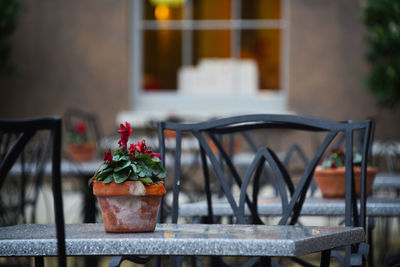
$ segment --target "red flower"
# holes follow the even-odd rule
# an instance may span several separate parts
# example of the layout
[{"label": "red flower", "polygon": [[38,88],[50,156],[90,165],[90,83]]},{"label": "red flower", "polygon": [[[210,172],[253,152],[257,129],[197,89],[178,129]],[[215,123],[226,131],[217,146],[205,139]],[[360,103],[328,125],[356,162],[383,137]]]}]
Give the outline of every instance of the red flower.
[{"label": "red flower", "polygon": [[125,127],[122,123],[120,126],[120,130],[117,132],[121,134],[121,138],[118,143],[121,148],[126,149],[127,149],[127,145],[129,137],[132,132],[132,130],[129,123],[127,121]]},{"label": "red flower", "polygon": [[135,155],[135,151],[137,150],[136,146],[134,144],[130,144],[129,153],[130,158],[133,159],[134,159]]},{"label": "red flower", "polygon": [[332,163],[331,166],[331,168],[336,168],[337,167],[335,163]]},{"label": "red flower", "polygon": [[122,125],[124,124],[120,124],[120,130],[118,130],[118,133],[128,133],[129,136],[132,132],[132,129],[129,123],[127,122],[125,122],[125,124],[126,126]]},{"label": "red flower", "polygon": [[132,153],[133,153],[137,150],[135,145],[134,144],[130,144],[129,152]]},{"label": "red flower", "polygon": [[104,162],[105,164],[108,160],[109,161],[111,165],[112,163],[112,161],[113,157],[111,151],[111,149],[107,149],[109,150],[105,152],[104,155]]},{"label": "red flower", "polygon": [[146,147],[145,142],[143,139],[142,141],[137,143],[136,148],[137,151],[141,153],[146,153],[147,151],[147,145]]},{"label": "red flower", "polygon": [[150,158],[157,157],[161,160],[162,157],[160,157],[162,156],[156,153],[151,153],[153,152],[149,153],[149,155],[152,157]]},{"label": "red flower", "polygon": [[335,153],[342,154],[343,152],[341,148],[340,147],[336,147],[338,148],[332,149],[332,154]]},{"label": "red flower", "polygon": [[76,131],[77,133],[82,135],[86,133],[87,127],[87,125],[83,122],[81,122],[77,124],[76,127]]}]

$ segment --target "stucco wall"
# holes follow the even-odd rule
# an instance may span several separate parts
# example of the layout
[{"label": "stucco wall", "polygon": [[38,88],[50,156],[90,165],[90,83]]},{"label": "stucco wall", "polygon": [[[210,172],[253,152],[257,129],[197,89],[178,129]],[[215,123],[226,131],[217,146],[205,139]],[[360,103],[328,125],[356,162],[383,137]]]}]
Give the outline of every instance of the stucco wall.
[{"label": "stucco wall", "polygon": [[1,91],[0,106],[0,117],[25,117],[55,115],[62,115],[67,107],[77,107],[90,112],[97,112],[105,129],[115,130],[115,118],[118,111],[129,108],[129,47],[130,1],[126,0],[111,1],[107,0],[74,0],[64,1],[42,0],[38,1],[30,0],[22,1],[24,8],[16,33],[13,37],[15,50],[15,61],[19,63],[23,69],[22,73],[15,77],[0,78]]},{"label": "stucco wall", "polygon": [[[21,0],[25,7],[19,26],[14,36],[15,52],[15,61],[21,64],[24,70],[18,77],[0,77],[0,117],[24,117],[54,115],[62,115],[67,107],[78,107],[98,114],[106,134],[114,132],[116,127],[115,120],[118,111],[129,109],[130,83],[130,46],[131,0],[84,0],[57,1],[49,0]],[[300,115],[306,115],[322,117],[338,120],[348,119],[359,120],[372,117],[377,120],[376,139],[400,139],[400,107],[394,110],[384,110],[377,108],[374,97],[365,90],[364,81],[368,68],[364,55],[365,47],[364,38],[365,30],[359,19],[359,6],[361,1],[353,0],[324,1],[316,0],[292,0],[291,4],[290,33],[290,76],[289,109]]]},{"label": "stucco wall", "polygon": [[359,9],[361,1],[351,0],[326,1],[314,0],[296,0],[291,2],[291,19],[290,79],[289,108],[298,114],[328,118],[336,120],[360,120],[368,118],[376,119],[376,139],[400,139],[400,107],[393,110],[381,109],[377,107],[375,100],[365,87],[365,78],[368,72],[368,65],[365,59],[366,45],[364,41],[366,31],[359,17]]}]

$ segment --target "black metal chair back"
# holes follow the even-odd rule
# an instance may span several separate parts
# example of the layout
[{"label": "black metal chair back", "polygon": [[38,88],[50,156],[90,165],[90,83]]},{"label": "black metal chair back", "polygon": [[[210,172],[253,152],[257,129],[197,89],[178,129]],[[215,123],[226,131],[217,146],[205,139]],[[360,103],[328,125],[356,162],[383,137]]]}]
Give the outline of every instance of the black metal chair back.
[{"label": "black metal chair back", "polygon": [[[164,130],[171,130],[176,131],[176,143],[174,159],[173,195],[171,215],[173,223],[177,223],[179,214],[179,196],[181,180],[182,133],[191,133],[198,142],[205,181],[205,188],[208,210],[208,223],[214,223],[210,182],[210,168],[214,172],[226,198],[230,205],[237,223],[244,224],[248,223],[263,224],[257,210],[258,187],[262,174],[267,165],[272,172],[274,177],[272,180],[278,190],[282,206],[282,215],[279,222],[280,225],[292,225],[297,223],[308,191],[312,182],[313,172],[337,136],[343,133],[345,137],[346,159],[345,165],[346,171],[345,226],[360,226],[366,229],[366,172],[368,153],[372,137],[373,125],[371,121],[351,122],[338,122],[313,118],[288,115],[246,115],[208,121],[200,123],[184,124],[169,122],[159,122],[160,153],[163,157],[164,166],[166,152],[164,136]],[[235,134],[246,135],[250,132],[256,130],[271,131],[272,129],[322,133],[324,135],[324,139],[317,150],[306,164],[306,168],[296,186],[293,182],[278,154],[268,146],[258,147],[244,175],[240,175],[236,167],[234,158],[221,140],[223,136]],[[358,212],[353,171],[353,148],[354,132],[363,131],[361,143],[362,163],[360,209]],[[239,201],[235,198],[228,183],[230,175],[240,189]],[[253,194],[251,199],[248,193],[248,186],[253,178]],[[348,247],[346,255],[351,255],[356,249]],[[246,205],[250,211],[250,217],[245,214]],[[346,256],[347,265],[350,265],[350,256]],[[208,139],[212,141],[212,148]]]},{"label": "black metal chair back", "polygon": [[[16,216],[10,221],[2,223],[10,224],[25,223],[24,212],[26,207],[31,201],[36,202],[38,189],[42,182],[46,167],[51,161],[51,168],[52,186],[57,237],[58,245],[59,266],[66,266],[64,217],[63,208],[61,182],[61,134],[62,122],[61,118],[55,117],[49,117],[45,118],[41,118],[22,120],[0,120],[0,190],[11,180],[17,180],[21,177],[21,189],[18,207],[13,212]],[[35,188],[36,188],[33,200],[25,199],[25,193],[26,185],[30,176],[34,178]],[[30,146],[30,144],[38,140],[36,137],[47,134],[48,140],[38,145]],[[43,258],[38,258],[37,265],[43,265]],[[13,194],[9,192],[2,193],[2,201],[6,195]],[[7,203],[3,202],[1,208],[5,211]],[[36,160],[27,160],[27,158],[33,158]],[[31,223],[36,223],[32,220]]]}]

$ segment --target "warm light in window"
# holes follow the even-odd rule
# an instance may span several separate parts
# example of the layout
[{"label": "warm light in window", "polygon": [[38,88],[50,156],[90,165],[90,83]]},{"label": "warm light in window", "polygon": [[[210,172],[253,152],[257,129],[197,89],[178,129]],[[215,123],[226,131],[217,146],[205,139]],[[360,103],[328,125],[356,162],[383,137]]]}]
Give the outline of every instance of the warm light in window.
[{"label": "warm light in window", "polygon": [[173,7],[181,7],[184,3],[185,5],[186,0],[149,0],[152,5],[155,6],[163,4],[166,5]]},{"label": "warm light in window", "polygon": [[155,18],[158,20],[165,20],[169,19],[170,15],[170,10],[168,6],[166,5],[157,5],[155,9]]}]

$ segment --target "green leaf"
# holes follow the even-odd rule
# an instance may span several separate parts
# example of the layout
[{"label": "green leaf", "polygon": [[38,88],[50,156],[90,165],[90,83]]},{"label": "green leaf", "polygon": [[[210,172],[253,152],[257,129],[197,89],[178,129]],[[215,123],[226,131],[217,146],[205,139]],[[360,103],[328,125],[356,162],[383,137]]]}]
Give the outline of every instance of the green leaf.
[{"label": "green leaf", "polygon": [[322,164],[322,168],[331,168],[332,163],[331,159],[325,159]]},{"label": "green leaf", "polygon": [[141,161],[138,165],[139,171],[137,174],[138,176],[143,178],[144,177],[151,177],[152,173],[152,169],[148,166],[142,162]]},{"label": "green leaf", "polygon": [[129,176],[128,180],[135,181],[137,181],[139,177],[138,176],[134,171],[131,171]]},{"label": "green leaf", "polygon": [[117,154],[113,155],[113,159],[112,157],[113,162],[116,162],[120,160],[121,156],[122,155]]},{"label": "green leaf", "polygon": [[158,178],[165,178],[166,176],[166,172],[162,166],[160,162],[154,162],[153,160],[152,168],[152,172],[153,176],[157,177]]},{"label": "green leaf", "polygon": [[105,178],[103,182],[105,183],[109,183],[114,181],[114,179],[113,174],[111,174]]},{"label": "green leaf", "polygon": [[139,171],[139,167],[138,167],[136,162],[132,162],[134,163],[131,163],[131,166],[134,173],[137,174]]},{"label": "green leaf", "polygon": [[152,179],[148,177],[144,178],[140,178],[139,180],[143,183],[145,184],[149,184],[153,183]]},{"label": "green leaf", "polygon": [[148,154],[144,154],[136,156],[135,160],[136,159],[138,161],[140,161],[145,160],[145,161],[149,160],[153,161],[151,160],[151,156]]},{"label": "green leaf", "polygon": [[118,163],[118,166],[114,168],[114,172],[118,172],[125,168],[130,167],[131,163],[129,160],[127,161],[123,161]]},{"label": "green leaf", "polygon": [[353,156],[353,163],[356,165],[361,165],[362,159],[362,155],[359,153],[355,153]]},{"label": "green leaf", "polygon": [[126,180],[133,181],[138,181],[139,179],[140,178],[136,175],[130,175],[128,179]]},{"label": "green leaf", "polygon": [[128,161],[130,160],[129,155],[119,154],[117,154],[113,156],[113,161],[115,162],[124,161]]},{"label": "green leaf", "polygon": [[129,170],[128,172],[126,171],[123,171],[119,172],[114,172],[113,176],[116,183],[121,183],[127,180],[129,176]]},{"label": "green leaf", "polygon": [[100,170],[96,175],[96,179],[101,180],[108,176],[111,172],[112,174],[112,170],[114,169],[110,168],[107,168],[100,172]]},{"label": "green leaf", "polygon": [[103,164],[98,171],[98,172],[102,172],[107,169],[109,168],[112,169],[112,166],[108,164]]},{"label": "green leaf", "polygon": [[93,181],[94,177],[93,177],[91,178],[90,178],[88,182],[88,186],[90,187]]},{"label": "green leaf", "polygon": [[166,170],[162,170],[157,176],[157,178],[161,179],[166,178],[167,174],[166,175]]}]

